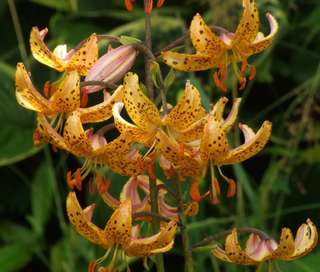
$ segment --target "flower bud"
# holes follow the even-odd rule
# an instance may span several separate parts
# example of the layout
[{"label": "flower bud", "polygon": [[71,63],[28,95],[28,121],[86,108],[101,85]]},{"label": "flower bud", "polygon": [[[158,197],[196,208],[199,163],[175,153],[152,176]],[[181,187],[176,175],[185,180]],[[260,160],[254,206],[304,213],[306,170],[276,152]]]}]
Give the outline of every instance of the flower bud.
[{"label": "flower bud", "polygon": [[[118,81],[130,70],[134,63],[137,55],[137,51],[133,46],[129,45],[124,45],[112,50],[100,57],[89,71],[88,75],[86,76],[85,81],[103,81],[110,84],[114,84]],[[86,88],[88,93],[96,92],[104,88],[101,86],[87,86]]]}]

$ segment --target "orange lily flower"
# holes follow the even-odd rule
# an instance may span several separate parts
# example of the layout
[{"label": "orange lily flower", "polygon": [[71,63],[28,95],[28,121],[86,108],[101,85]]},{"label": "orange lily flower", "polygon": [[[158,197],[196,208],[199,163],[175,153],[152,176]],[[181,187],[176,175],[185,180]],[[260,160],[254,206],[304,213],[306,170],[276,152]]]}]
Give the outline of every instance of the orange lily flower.
[{"label": "orange lily flower", "polygon": [[307,222],[302,224],[298,230],[294,240],[291,230],[287,228],[283,228],[281,234],[279,243],[272,239],[266,239],[256,234],[252,233],[246,243],[245,249],[243,250],[240,245],[238,239],[237,231],[235,228],[227,237],[225,241],[225,249],[218,247],[213,249],[212,254],[216,257],[224,261],[245,265],[257,265],[262,262],[269,260],[281,260],[290,261],[305,256],[314,249],[318,241],[318,234],[317,229],[313,222],[307,218]]},{"label": "orange lily flower", "polygon": [[98,51],[97,38],[96,34],[92,34],[88,39],[81,43],[78,48],[72,49],[68,52],[66,45],[59,45],[51,52],[44,42],[45,37],[48,32],[47,28],[40,30],[36,27],[33,27],[30,36],[30,45],[33,56],[36,59],[40,62],[60,72],[68,70],[74,70],[78,71],[82,75],[86,75],[90,69],[96,61],[98,56]]},{"label": "orange lily flower", "polygon": [[[162,53],[163,59],[166,64],[180,71],[195,71],[206,70],[212,68],[218,68],[214,75],[214,80],[217,87],[226,92],[226,87],[224,81],[227,71],[228,66],[232,64],[235,74],[240,82],[240,89],[244,89],[246,82],[246,78],[245,74],[249,66],[250,70],[250,80],[254,78],[255,74],[255,68],[248,65],[247,59],[252,55],[259,53],[271,45],[278,30],[278,24],[275,18],[269,13],[266,14],[271,30],[270,34],[265,37],[263,33],[259,32],[259,16],[257,6],[255,0],[243,0],[243,15],[234,34],[222,28],[216,28],[218,35],[211,30],[206,24],[200,15],[196,14],[193,19],[190,26],[190,35],[192,43],[196,50],[196,54],[186,54],[168,51]],[[238,68],[237,63],[242,62],[241,70]]]},{"label": "orange lily flower", "polygon": [[169,251],[173,246],[177,223],[174,219],[168,223],[163,224],[161,230],[156,234],[152,236],[144,238],[137,238],[138,235],[136,227],[132,225],[132,206],[130,200],[126,200],[120,204],[118,208],[113,213],[103,229],[94,224],[91,220],[95,207],[95,203],[83,209],[81,207],[74,192],[70,192],[67,198],[66,207],[69,220],[78,233],[91,242],[100,246],[106,250],[119,245],[128,256],[148,256]]}]

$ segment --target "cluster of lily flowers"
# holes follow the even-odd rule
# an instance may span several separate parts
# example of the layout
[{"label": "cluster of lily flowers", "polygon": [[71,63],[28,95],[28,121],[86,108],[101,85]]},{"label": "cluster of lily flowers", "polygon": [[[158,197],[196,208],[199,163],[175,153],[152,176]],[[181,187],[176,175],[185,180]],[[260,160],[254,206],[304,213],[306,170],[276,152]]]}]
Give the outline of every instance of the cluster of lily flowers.
[{"label": "cluster of lily flowers", "polygon": [[[156,105],[144,92],[137,74],[129,72],[139,53],[134,45],[121,45],[99,57],[98,47],[99,35],[93,34],[73,49],[68,51],[66,45],[59,45],[52,52],[43,41],[49,29],[40,30],[35,26],[30,33],[31,51],[35,59],[64,74],[56,82],[45,82],[43,91],[39,91],[32,83],[31,76],[22,63],[17,63],[16,76],[16,98],[20,105],[37,113],[37,127],[34,134],[34,144],[50,143],[54,149],[59,149],[85,159],[83,166],[75,171],[67,173],[67,184],[73,190],[81,190],[83,180],[93,172],[99,194],[107,205],[115,210],[103,229],[91,222],[95,204],[82,208],[74,191],[69,193],[66,203],[69,220],[80,235],[107,250],[107,254],[101,259],[90,263],[89,270],[94,271],[113,249],[115,255],[144,257],[169,251],[173,247],[176,230],[179,224],[178,208],[167,203],[166,196],[170,192],[164,183],[155,177],[154,164],[158,163],[168,179],[173,179],[181,181],[191,180],[189,202],[184,204],[183,214],[190,216],[197,215],[199,201],[206,198],[213,204],[218,204],[221,196],[220,184],[215,174],[215,169],[228,185],[227,197],[235,196],[236,189],[235,181],[222,174],[221,167],[242,162],[254,156],[264,148],[270,138],[272,123],[265,120],[257,132],[242,122],[238,125],[244,136],[244,143],[232,149],[227,136],[237,119],[241,98],[234,99],[229,115],[223,116],[228,99],[222,96],[207,113],[202,105],[200,93],[188,80],[185,85],[184,94],[175,106],[167,105],[159,110]],[[277,20],[270,14],[266,14],[272,32],[265,37],[259,30],[259,16],[255,0],[243,0],[243,15],[234,34],[220,27],[210,28],[199,14],[194,15],[190,28],[190,39],[197,53],[187,54],[170,51],[162,52],[163,62],[177,70],[184,71],[196,71],[214,69],[214,82],[221,91],[228,91],[225,81],[230,64],[239,82],[239,89],[245,88],[248,72],[250,81],[254,78],[256,71],[254,66],[248,64],[247,57],[258,53],[270,46],[278,29]],[[289,229],[283,228],[279,242],[255,233],[250,234],[244,250],[240,247],[236,228],[226,237],[225,248],[215,247],[211,253],[222,260],[246,265],[256,265],[261,262],[276,259],[291,260],[305,255],[316,246],[318,235],[315,225],[309,220],[299,228],[295,240]],[[145,213],[139,221],[150,221],[150,194],[149,179],[157,180],[159,216],[166,218],[157,234],[144,238],[139,238],[140,224],[133,225],[134,214]],[[120,175],[129,177],[118,199],[109,194],[110,180],[104,180],[97,169],[102,166]],[[211,176],[210,188],[202,195],[199,190],[199,184],[208,172]],[[90,105],[90,94],[103,91],[103,100],[98,104]],[[117,130],[118,136],[110,140],[105,137],[112,130]],[[125,2],[127,9],[132,10],[134,4],[131,0]],[[146,13],[151,13],[153,1],[148,1]],[[110,123],[96,130],[93,125],[106,122]],[[115,90],[111,93],[105,90],[106,85]],[[116,258],[112,258],[111,267],[115,266]],[[158,1],[157,6],[161,7],[164,1]],[[99,272],[107,270],[101,266]]]}]

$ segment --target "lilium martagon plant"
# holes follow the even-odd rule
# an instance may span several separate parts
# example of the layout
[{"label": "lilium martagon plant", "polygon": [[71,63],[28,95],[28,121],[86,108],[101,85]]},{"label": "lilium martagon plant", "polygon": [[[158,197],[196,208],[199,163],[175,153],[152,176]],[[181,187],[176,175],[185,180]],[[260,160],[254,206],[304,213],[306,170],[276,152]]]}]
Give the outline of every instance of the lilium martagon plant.
[{"label": "lilium martagon plant", "polygon": [[[269,13],[265,14],[269,22],[271,30],[269,35],[265,36],[262,32],[259,32],[259,15],[257,5],[255,0],[243,0],[243,13],[237,29],[234,33],[228,31],[220,27],[215,27],[214,31],[205,23],[200,14],[196,14],[193,19],[190,26],[190,35],[193,46],[196,50],[196,54],[187,54],[170,51],[162,52],[163,61],[168,65],[180,71],[198,71],[210,69],[217,69],[214,73],[214,81],[217,87],[226,93],[227,89],[224,81],[227,74],[229,65],[231,65],[237,78],[240,83],[240,89],[244,89],[246,85],[246,72],[249,67],[250,73],[249,79],[251,80],[255,77],[256,71],[255,67],[248,64],[247,59],[252,55],[260,53],[271,45],[278,30],[278,24],[275,18]],[[242,63],[240,70],[237,63]]]},{"label": "lilium martagon plant", "polygon": [[[134,226],[132,223],[132,204],[130,200],[123,201],[115,210],[107,222],[104,228],[100,228],[91,221],[95,207],[94,203],[84,209],[82,209],[77,199],[75,192],[70,192],[67,198],[66,205],[68,217],[75,230],[86,239],[108,251],[103,257],[94,262],[94,264],[101,264],[111,253],[113,250],[114,257],[109,267],[113,267],[116,266],[118,261],[122,261],[124,260],[117,260],[117,257],[126,256],[130,256],[145,257],[166,252],[170,250],[173,246],[177,224],[177,220],[171,220],[170,222],[162,224],[160,231],[158,233],[148,237],[143,238],[139,238],[139,225]],[[118,254],[120,250],[125,254]]]}]

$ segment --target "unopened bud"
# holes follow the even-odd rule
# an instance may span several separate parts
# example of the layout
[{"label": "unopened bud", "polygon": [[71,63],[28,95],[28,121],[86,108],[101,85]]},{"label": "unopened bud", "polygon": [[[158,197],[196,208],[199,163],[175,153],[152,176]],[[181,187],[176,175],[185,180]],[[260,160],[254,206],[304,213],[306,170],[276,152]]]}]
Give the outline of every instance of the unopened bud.
[{"label": "unopened bud", "polygon": [[[86,76],[85,81],[103,81],[109,84],[113,84],[120,80],[126,73],[130,70],[134,63],[137,55],[137,51],[133,46],[129,45],[124,45],[112,50],[100,57],[89,71],[88,75]],[[96,92],[104,88],[103,86],[87,86],[86,88],[88,93]]]}]

